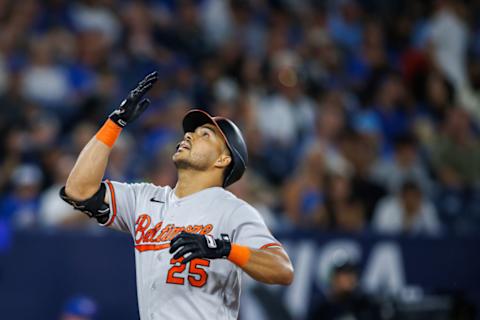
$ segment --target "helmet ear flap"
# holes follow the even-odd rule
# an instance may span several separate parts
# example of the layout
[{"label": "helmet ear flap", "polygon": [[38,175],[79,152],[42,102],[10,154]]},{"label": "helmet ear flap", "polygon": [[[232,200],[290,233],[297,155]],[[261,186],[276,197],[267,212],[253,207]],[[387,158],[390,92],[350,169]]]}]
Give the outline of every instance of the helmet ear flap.
[{"label": "helmet ear flap", "polygon": [[233,162],[231,162],[225,169],[223,173],[223,186],[224,188],[228,186],[230,184],[225,184],[231,179],[231,175],[233,170]]},{"label": "helmet ear flap", "polygon": [[226,140],[227,146],[231,154],[232,162],[231,166],[225,176],[224,183],[224,187],[228,186],[239,180],[242,176],[246,169],[248,158],[247,147],[242,134],[240,130],[231,120],[225,118],[217,117],[216,116],[215,120],[218,126],[221,130],[224,135]]},{"label": "helmet ear flap", "polygon": [[236,149],[232,149],[234,150],[231,150],[232,156],[232,162],[228,168],[228,173],[225,177],[224,182],[224,187],[226,187],[232,184],[240,179],[243,175],[246,169],[246,167],[245,158],[240,155]]}]

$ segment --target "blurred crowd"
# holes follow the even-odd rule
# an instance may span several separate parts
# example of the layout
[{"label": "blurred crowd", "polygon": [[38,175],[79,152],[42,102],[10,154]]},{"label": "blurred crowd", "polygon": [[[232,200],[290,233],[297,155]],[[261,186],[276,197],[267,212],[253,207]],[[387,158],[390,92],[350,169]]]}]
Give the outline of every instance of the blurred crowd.
[{"label": "blurred crowd", "polygon": [[181,118],[190,107],[233,118],[243,130],[248,145],[250,160],[246,175],[230,189],[260,210],[273,231],[295,229],[359,233],[371,232],[436,235],[471,233],[480,230],[480,1],[435,0],[424,1],[378,0],[154,0],[148,1],[78,0],[18,1],[0,0],[0,228],[91,227],[89,220],[63,203],[57,195],[80,151],[136,82],[155,69],[162,77],[151,93],[152,104],[145,114],[123,132],[112,153],[106,177],[118,181],[148,181],[158,185],[175,185],[176,173],[170,157],[181,137]]}]

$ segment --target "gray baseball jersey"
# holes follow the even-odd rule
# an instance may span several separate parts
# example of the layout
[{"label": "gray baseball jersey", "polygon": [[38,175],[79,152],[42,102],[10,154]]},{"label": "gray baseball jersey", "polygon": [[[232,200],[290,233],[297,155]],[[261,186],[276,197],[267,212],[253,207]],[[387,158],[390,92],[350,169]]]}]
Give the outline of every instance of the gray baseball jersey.
[{"label": "gray baseball jersey", "polygon": [[272,236],[259,213],[247,203],[220,187],[209,188],[179,199],[170,187],[160,187],[147,183],[131,184],[105,181],[110,201],[110,219],[103,225],[130,233],[134,239],[136,264],[137,292],[140,316],[141,320],[222,319],[237,319],[239,305],[241,278],[241,269],[226,259],[195,259],[185,265],[181,264],[168,252],[170,240],[181,231],[202,234],[209,234],[217,238],[223,233],[229,234],[231,242],[257,249],[272,246],[280,246],[277,240]]}]

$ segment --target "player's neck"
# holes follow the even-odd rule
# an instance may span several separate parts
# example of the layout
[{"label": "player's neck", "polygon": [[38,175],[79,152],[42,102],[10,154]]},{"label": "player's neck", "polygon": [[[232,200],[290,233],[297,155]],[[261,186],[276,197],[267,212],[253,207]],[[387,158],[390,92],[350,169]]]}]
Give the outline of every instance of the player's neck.
[{"label": "player's neck", "polygon": [[174,189],[175,195],[180,198],[187,196],[208,188],[215,187],[220,187],[221,185],[215,175],[210,172],[203,172],[188,170],[178,170],[178,179],[176,185]]}]

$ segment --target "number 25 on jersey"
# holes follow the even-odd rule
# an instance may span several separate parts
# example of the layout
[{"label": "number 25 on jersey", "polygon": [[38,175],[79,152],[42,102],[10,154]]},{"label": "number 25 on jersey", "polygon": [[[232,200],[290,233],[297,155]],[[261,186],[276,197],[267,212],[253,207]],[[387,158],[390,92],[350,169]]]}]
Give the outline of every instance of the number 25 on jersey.
[{"label": "number 25 on jersey", "polygon": [[172,258],[169,263],[173,266],[168,270],[167,278],[166,282],[171,284],[184,285],[185,279],[184,272],[188,264],[188,274],[187,279],[190,285],[196,287],[203,287],[206,283],[208,279],[208,275],[205,269],[210,266],[210,261],[205,259],[195,259],[191,261],[187,264],[180,264],[184,257],[177,259]]}]

